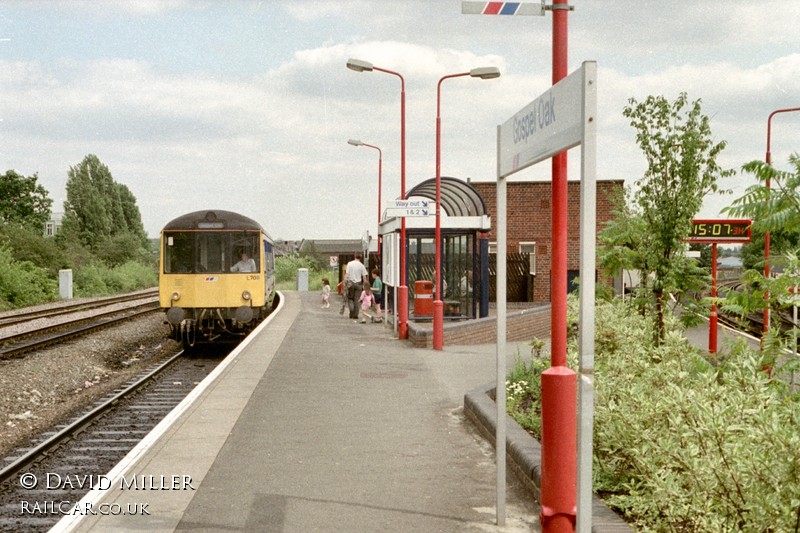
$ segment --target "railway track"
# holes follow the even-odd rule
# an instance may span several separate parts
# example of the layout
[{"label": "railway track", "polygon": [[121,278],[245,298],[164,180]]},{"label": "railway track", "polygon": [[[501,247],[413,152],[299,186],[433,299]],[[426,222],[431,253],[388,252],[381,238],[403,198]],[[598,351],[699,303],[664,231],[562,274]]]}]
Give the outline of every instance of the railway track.
[{"label": "railway track", "polygon": [[[727,314],[719,310],[718,313],[718,320],[733,329],[741,330],[759,339],[763,336],[764,317],[762,312],[750,313],[744,318],[734,315]],[[793,321],[790,313],[786,311],[774,310],[774,319],[778,321],[778,327],[783,331],[788,331],[796,326]],[[745,289],[745,284],[737,280],[730,280],[725,282],[720,283],[720,296],[724,296],[726,290],[741,291]]]},{"label": "railway track", "polygon": [[[0,317],[0,361],[23,356],[27,352],[62,342],[72,338],[90,333],[117,323],[160,310],[157,291],[140,293],[51,309],[35,311]],[[38,319],[45,319],[37,326]]]},{"label": "railway track", "polygon": [[44,308],[18,312],[16,311],[7,312],[0,314],[0,328],[4,328],[10,326],[43,318],[51,318],[65,315],[74,314],[81,311],[88,311],[120,303],[143,299],[151,299],[158,296],[158,289],[152,289],[130,294],[93,299],[90,301],[71,303],[68,302],[54,307],[50,306]]},{"label": "railway track", "polygon": [[28,446],[18,449],[1,464],[0,476],[0,531],[31,532],[47,531],[65,514],[69,514],[81,498],[148,433],[201,381],[216,367],[225,355],[218,348],[188,357],[178,353],[151,367],[117,391],[89,407],[85,412],[63,425],[43,435]]}]

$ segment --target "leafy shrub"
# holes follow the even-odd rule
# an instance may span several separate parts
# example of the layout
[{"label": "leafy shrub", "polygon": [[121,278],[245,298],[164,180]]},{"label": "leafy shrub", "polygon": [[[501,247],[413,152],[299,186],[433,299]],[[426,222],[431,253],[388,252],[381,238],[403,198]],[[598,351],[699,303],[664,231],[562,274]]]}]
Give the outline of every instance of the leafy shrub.
[{"label": "leafy shrub", "polygon": [[549,362],[537,357],[532,353],[529,363],[525,364],[519,353],[515,357],[515,362],[506,382],[506,403],[507,411],[520,426],[529,430],[537,439],[541,439],[541,404],[540,400],[541,386],[541,373],[549,367]]},{"label": "leafy shrub", "polygon": [[66,265],[67,259],[62,249],[58,245],[55,239],[44,237],[41,232],[37,232],[26,226],[14,224],[1,224],[0,229],[0,240],[8,244],[13,256],[16,261],[29,261],[37,266],[47,270],[53,279],[58,275],[58,271]]},{"label": "leafy shrub", "polygon": [[74,291],[77,296],[99,296],[132,291],[157,286],[157,274],[153,268],[134,261],[129,261],[114,268],[110,268],[99,262],[76,269],[73,274],[75,288]]},{"label": "leafy shrub", "polygon": [[321,290],[322,286],[322,278],[328,278],[332,286],[332,291],[336,291],[336,282],[332,277],[332,272],[319,267],[319,262],[309,255],[305,255],[293,254],[293,255],[280,257],[276,258],[276,282],[278,290],[292,290],[296,289],[297,270],[301,268],[306,268],[309,272],[309,290],[314,291]]},{"label": "leafy shrub", "polygon": [[77,297],[99,296],[112,294],[108,286],[105,279],[104,272],[106,269],[95,264],[92,264],[73,270],[74,295]]},{"label": "leafy shrub", "polygon": [[148,251],[143,248],[141,240],[138,236],[132,233],[120,233],[99,241],[95,250],[96,256],[106,264],[115,267],[136,260],[143,262],[149,257]]},{"label": "leafy shrub", "polygon": [[131,292],[137,290],[156,286],[158,283],[156,271],[152,268],[136,261],[129,261],[121,265],[107,270],[105,277],[107,287],[114,292]]},{"label": "leafy shrub", "polygon": [[[714,366],[690,346],[673,320],[668,323],[668,333],[659,347],[652,345],[652,323],[619,302],[599,303],[596,309],[595,382],[594,490],[606,494],[606,501],[634,520],[639,531],[736,532],[794,531],[800,510],[800,396],[781,380],[773,379],[762,370],[761,356],[742,344],[730,347],[727,355]],[[575,338],[571,337],[570,361],[576,360]]]},{"label": "leafy shrub", "polygon": [[29,261],[18,261],[14,258],[10,249],[7,245],[0,245],[0,308],[7,309],[28,306],[56,299],[58,295],[57,283],[49,277],[47,270],[36,266]]},{"label": "leafy shrub", "polygon": [[303,268],[309,269],[309,271],[314,270],[314,263],[309,257],[301,256],[297,254],[290,255],[276,258],[276,282],[294,282],[296,279],[296,273],[298,269]]}]

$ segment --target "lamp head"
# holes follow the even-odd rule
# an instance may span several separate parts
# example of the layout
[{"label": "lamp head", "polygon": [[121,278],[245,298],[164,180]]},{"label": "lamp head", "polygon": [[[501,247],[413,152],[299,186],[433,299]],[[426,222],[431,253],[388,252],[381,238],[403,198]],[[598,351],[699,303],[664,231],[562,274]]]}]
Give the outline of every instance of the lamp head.
[{"label": "lamp head", "polygon": [[469,75],[472,77],[477,77],[483,79],[491,79],[500,77],[500,70],[496,67],[481,67],[470,70]]},{"label": "lamp head", "polygon": [[346,142],[348,142],[348,144],[355,146],[359,146],[363,145],[363,142],[359,140],[350,139]]},{"label": "lamp head", "polygon": [[347,68],[348,68],[357,72],[372,71],[373,67],[372,63],[365,61],[351,58],[347,62]]}]

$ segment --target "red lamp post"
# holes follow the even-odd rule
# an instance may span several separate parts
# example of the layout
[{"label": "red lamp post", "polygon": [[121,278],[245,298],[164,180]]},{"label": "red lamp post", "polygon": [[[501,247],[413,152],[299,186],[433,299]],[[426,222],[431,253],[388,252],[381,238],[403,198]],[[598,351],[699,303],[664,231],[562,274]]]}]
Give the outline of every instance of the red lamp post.
[{"label": "red lamp post", "polygon": [[[774,115],[781,113],[800,111],[800,107],[774,110],[768,117],[767,132],[767,143],[765,161],[767,165],[771,165],[771,151],[770,147],[771,139],[771,121]],[[770,274],[770,234],[767,230],[764,237],[765,241],[765,261],[764,274],[765,278],[769,278]],[[768,301],[764,311],[764,317],[763,332],[766,333],[768,329],[770,318],[770,309]],[[770,189],[770,179],[768,178],[766,182],[767,189]],[[769,299],[768,291],[765,295],[765,299]]]},{"label": "red lamp post", "polygon": [[[401,224],[399,259],[399,272],[400,280],[397,297],[398,318],[398,339],[408,339],[408,289],[406,281],[406,220],[402,217]],[[367,72],[375,70],[397,76],[401,82],[401,176],[400,199],[405,199],[406,155],[405,106],[405,84],[403,76],[397,72],[375,66],[371,63],[356,59],[349,59],[347,63],[348,68],[357,72]]]},{"label": "red lamp post", "polygon": [[[348,139],[348,144],[355,146],[364,146],[375,149],[377,150],[379,155],[378,166],[378,179],[377,202],[377,217],[378,231],[381,220],[381,201],[382,179],[382,150],[377,146],[365,143],[359,140]],[[378,257],[381,258],[381,242],[382,240],[380,234],[378,234]]]},{"label": "red lamp post", "polygon": [[433,317],[433,348],[440,351],[443,347],[443,303],[442,299],[443,287],[443,279],[441,265],[441,131],[441,86],[443,81],[450,78],[468,76],[483,79],[492,79],[500,76],[499,68],[493,67],[482,67],[473,69],[468,72],[447,75],[441,78],[437,85],[436,147],[436,183],[435,240],[435,266],[434,281],[436,294],[434,302]]}]

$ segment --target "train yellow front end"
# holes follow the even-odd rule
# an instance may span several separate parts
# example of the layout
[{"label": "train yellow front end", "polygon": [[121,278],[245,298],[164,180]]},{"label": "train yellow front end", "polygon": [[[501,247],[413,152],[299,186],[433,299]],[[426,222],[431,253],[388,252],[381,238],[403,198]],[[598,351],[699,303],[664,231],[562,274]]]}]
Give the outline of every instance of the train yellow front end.
[{"label": "train yellow front end", "polygon": [[167,223],[161,234],[160,291],[160,303],[172,328],[173,338],[190,347],[196,343],[243,337],[271,311],[275,290],[273,242],[259,224],[248,218],[231,212],[215,210],[190,213]]}]

